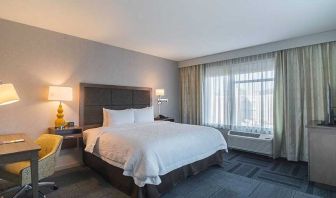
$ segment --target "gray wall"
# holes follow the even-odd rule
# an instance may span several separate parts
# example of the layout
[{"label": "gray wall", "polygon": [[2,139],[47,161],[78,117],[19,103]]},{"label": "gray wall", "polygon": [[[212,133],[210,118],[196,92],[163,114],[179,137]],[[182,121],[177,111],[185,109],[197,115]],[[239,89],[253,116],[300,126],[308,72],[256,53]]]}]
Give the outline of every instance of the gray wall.
[{"label": "gray wall", "polygon": [[[9,82],[14,84],[22,101],[10,105],[0,106],[0,134],[19,132],[25,132],[33,138],[46,131],[49,126],[53,126],[56,114],[57,102],[47,101],[48,85],[61,85],[74,87],[74,101],[64,103],[65,119],[69,121],[75,121],[78,125],[79,93],[79,82],[149,87],[156,88],[164,88],[170,103],[162,105],[161,113],[179,119],[178,67],[176,62],[144,54],[107,45],[58,33],[0,19],[0,81]],[[64,156],[60,166],[67,166],[70,162],[74,163],[73,156]],[[153,102],[156,109],[155,96]]]},{"label": "gray wall", "polygon": [[336,41],[336,30],[331,31],[310,35],[274,42],[256,46],[249,47],[241,49],[229,51],[221,53],[205,56],[179,62],[179,67],[183,67],[195,65],[200,64],[209,63],[236,58],[254,55],[286,49],[311,45],[325,42]]}]

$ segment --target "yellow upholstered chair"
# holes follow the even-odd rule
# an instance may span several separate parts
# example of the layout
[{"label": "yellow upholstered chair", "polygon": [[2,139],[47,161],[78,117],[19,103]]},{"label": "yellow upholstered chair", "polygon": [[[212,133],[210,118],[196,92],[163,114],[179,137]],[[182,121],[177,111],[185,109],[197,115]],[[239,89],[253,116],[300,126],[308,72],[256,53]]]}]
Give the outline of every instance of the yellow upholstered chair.
[{"label": "yellow upholstered chair", "polygon": [[[38,168],[39,180],[46,178],[52,175],[55,171],[56,161],[56,157],[58,156],[61,146],[63,138],[62,136],[49,134],[43,134],[34,142],[39,145],[40,145],[41,149],[38,154],[39,154]],[[21,188],[14,197],[18,197],[19,196],[26,191],[32,189],[31,184],[31,172],[30,174],[31,169],[29,161],[24,161],[5,165],[0,167],[0,172],[1,178],[15,183],[21,186]],[[51,186],[55,191],[57,188],[54,182],[39,182],[39,186]],[[9,189],[2,193],[0,195],[4,194],[17,188],[18,187],[16,187]],[[45,196],[41,192],[40,193],[44,198]]]}]

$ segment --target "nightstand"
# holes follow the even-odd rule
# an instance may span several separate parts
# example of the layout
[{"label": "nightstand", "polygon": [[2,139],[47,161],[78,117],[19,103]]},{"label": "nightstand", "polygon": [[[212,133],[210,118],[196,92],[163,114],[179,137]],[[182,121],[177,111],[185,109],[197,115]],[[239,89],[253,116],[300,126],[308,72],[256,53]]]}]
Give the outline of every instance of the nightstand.
[{"label": "nightstand", "polygon": [[60,129],[53,127],[48,128],[49,133],[63,136],[63,141],[61,149],[66,149],[81,148],[83,144],[82,135],[82,128],[77,126],[73,127],[65,127],[64,129]]},{"label": "nightstand", "polygon": [[161,117],[157,117],[153,119],[156,121],[167,121],[174,122],[174,118],[168,117],[163,117],[165,118]]}]

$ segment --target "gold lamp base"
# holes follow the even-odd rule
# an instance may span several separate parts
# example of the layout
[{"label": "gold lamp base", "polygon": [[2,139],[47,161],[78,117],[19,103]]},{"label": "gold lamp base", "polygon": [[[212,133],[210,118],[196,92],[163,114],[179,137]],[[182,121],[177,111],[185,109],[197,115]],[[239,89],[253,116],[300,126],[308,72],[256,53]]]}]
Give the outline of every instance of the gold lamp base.
[{"label": "gold lamp base", "polygon": [[57,115],[57,119],[55,121],[55,127],[58,128],[63,127],[67,124],[66,123],[63,117],[64,117],[63,110],[61,102],[60,102],[57,112],[58,112]]}]

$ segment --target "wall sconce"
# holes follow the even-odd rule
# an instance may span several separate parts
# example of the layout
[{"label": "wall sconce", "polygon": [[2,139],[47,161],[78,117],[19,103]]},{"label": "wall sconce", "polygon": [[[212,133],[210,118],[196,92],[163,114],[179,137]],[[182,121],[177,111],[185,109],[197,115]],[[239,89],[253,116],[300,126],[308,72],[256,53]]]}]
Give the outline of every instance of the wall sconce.
[{"label": "wall sconce", "polygon": [[156,96],[158,96],[157,103],[158,101],[158,107],[159,117],[160,115],[160,105],[164,102],[168,102],[168,99],[166,98],[162,98],[163,95],[164,97],[164,89],[156,89]]}]

